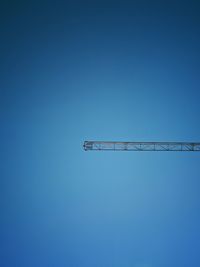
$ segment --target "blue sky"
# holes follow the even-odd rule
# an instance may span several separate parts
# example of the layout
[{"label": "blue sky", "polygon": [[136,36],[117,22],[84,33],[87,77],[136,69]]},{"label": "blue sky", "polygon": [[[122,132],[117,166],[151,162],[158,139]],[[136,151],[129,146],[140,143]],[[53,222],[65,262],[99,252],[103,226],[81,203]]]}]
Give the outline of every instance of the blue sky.
[{"label": "blue sky", "polygon": [[199,179],[199,153],[125,152],[85,152],[82,148],[83,140],[152,141],[199,141],[200,129],[198,118],[200,113],[199,99],[200,25],[198,1],[106,1],[53,1],[15,2],[9,1],[2,6],[1,27],[1,59],[0,63],[1,75],[0,86],[1,136],[1,242],[0,265],[6,267],[16,266],[61,267],[97,266],[114,267],[159,267],[200,266],[199,248],[200,250]]}]

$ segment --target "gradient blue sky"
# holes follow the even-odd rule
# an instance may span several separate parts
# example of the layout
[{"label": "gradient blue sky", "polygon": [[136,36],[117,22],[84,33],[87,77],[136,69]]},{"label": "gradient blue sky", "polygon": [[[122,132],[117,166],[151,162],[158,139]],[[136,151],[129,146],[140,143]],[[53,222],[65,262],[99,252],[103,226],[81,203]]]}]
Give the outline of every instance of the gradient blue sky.
[{"label": "gradient blue sky", "polygon": [[85,152],[82,148],[83,140],[152,141],[200,141],[199,115],[200,81],[200,8],[199,1],[95,1],[6,1],[1,8],[0,26],[1,30],[0,89],[1,149],[1,175],[0,266],[5,267],[158,267],[200,267],[200,223],[199,204],[200,176],[199,172],[200,153],[124,152]]}]

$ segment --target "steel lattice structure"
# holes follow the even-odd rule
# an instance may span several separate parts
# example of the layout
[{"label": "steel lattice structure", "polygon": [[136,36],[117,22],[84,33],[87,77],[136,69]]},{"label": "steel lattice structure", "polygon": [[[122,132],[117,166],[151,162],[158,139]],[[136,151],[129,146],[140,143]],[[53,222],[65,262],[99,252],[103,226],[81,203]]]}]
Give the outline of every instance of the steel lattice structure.
[{"label": "steel lattice structure", "polygon": [[200,143],[182,142],[124,142],[94,141],[85,141],[83,146],[85,151],[89,150],[120,151],[197,151],[195,152],[200,151]]}]

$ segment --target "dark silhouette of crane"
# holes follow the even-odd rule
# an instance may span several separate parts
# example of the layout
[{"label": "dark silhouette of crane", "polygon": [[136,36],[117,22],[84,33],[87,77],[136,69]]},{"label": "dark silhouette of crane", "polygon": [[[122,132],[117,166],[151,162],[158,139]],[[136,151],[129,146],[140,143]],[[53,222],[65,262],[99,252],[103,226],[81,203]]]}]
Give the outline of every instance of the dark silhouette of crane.
[{"label": "dark silhouette of crane", "polygon": [[194,142],[142,142],[127,142],[107,141],[85,141],[83,146],[86,151],[90,150],[94,150],[115,151],[186,151],[190,151],[195,152],[200,151],[200,143]]}]

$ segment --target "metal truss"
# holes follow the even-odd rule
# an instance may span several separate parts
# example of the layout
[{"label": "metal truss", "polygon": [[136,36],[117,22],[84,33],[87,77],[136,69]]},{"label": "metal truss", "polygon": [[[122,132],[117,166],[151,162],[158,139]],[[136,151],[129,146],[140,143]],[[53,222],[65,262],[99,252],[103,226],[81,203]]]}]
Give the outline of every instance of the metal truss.
[{"label": "metal truss", "polygon": [[180,142],[119,142],[99,141],[85,141],[83,146],[85,151],[90,150],[96,150],[117,151],[196,151],[194,152],[200,151],[200,143]]}]

